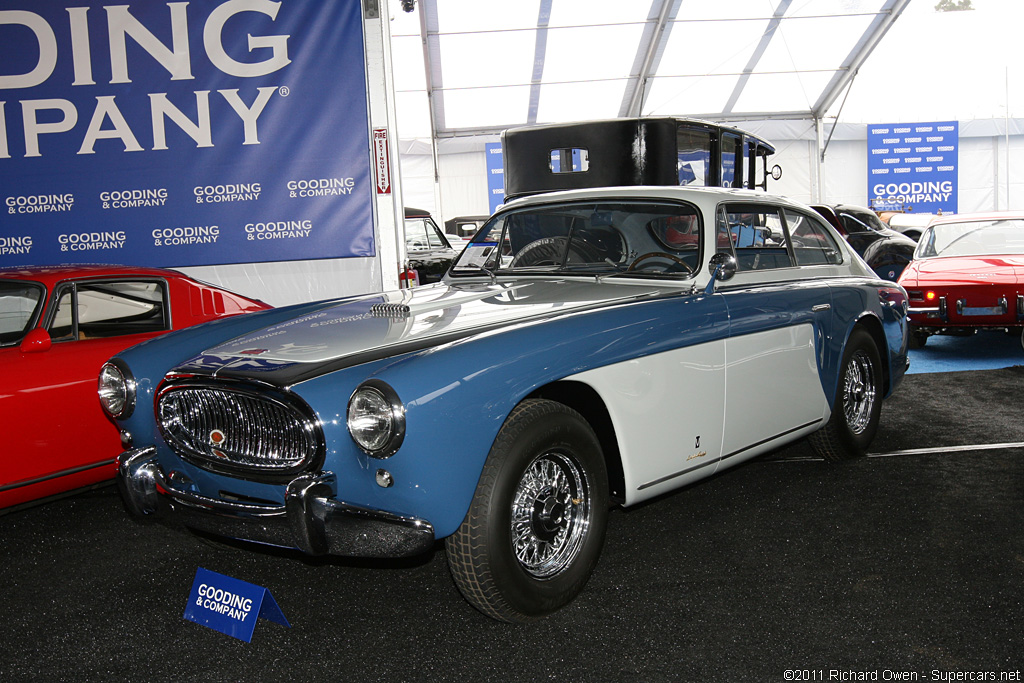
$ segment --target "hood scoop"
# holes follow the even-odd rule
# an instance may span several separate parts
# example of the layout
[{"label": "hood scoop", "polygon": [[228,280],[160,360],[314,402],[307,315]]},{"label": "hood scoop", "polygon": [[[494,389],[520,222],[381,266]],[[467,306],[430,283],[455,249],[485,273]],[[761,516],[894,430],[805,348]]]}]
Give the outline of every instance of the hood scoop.
[{"label": "hood scoop", "polygon": [[411,308],[408,304],[398,303],[378,303],[371,306],[369,314],[374,317],[401,320],[411,317]]},{"label": "hood scoop", "polygon": [[494,297],[506,293],[524,289],[523,285],[512,286],[504,285],[468,291],[462,290],[436,288],[431,290],[425,288],[414,292],[407,290],[397,293],[385,293],[385,300],[371,306],[369,312],[371,317],[402,320],[419,315],[452,308]]}]

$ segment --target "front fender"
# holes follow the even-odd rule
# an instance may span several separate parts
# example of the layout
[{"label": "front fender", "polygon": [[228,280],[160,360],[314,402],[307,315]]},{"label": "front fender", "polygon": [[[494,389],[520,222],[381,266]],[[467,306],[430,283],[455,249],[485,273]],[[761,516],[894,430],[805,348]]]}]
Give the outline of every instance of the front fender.
[{"label": "front fender", "polygon": [[[726,316],[710,314],[697,320],[679,317],[680,308],[665,300],[585,314],[575,314],[537,324],[524,324],[398,357],[352,367],[309,380],[294,388],[320,416],[328,443],[325,468],[337,474],[338,499],[429,520],[438,538],[452,534],[465,517],[491,446],[510,411],[539,387],[602,365],[724,337],[727,332]],[[362,452],[349,437],[345,421],[348,399],[358,385],[371,377],[385,382],[395,390],[406,408],[406,435],[399,452],[387,459],[375,459]],[[376,483],[377,469],[387,470],[393,484],[386,489]]]}]

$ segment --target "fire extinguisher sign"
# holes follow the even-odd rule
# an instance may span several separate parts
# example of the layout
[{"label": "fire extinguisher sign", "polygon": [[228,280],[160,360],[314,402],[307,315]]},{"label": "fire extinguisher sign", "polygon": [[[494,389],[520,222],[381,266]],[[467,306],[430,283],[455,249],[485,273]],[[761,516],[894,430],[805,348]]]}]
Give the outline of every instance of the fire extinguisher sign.
[{"label": "fire extinguisher sign", "polygon": [[391,194],[391,180],[389,156],[389,152],[388,133],[387,129],[373,129],[373,148],[376,176],[376,188],[377,194]]}]

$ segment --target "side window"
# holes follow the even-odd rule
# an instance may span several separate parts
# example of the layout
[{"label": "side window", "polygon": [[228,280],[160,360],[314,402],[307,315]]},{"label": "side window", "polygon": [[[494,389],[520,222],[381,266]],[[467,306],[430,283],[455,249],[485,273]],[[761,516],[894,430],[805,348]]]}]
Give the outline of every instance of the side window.
[{"label": "side window", "polygon": [[722,137],[721,172],[721,186],[726,187],[742,187],[743,157],[743,148],[741,140],[738,136],[725,133]]},{"label": "side window", "polygon": [[447,248],[448,246],[441,235],[440,230],[434,225],[425,220],[428,244],[430,248]]},{"label": "side window", "polygon": [[842,263],[842,256],[837,244],[824,226],[816,218],[786,209],[784,214],[791,238],[795,257],[798,265],[815,265],[838,264]]},{"label": "side window", "polygon": [[849,234],[855,234],[863,232],[867,232],[864,225],[859,221],[851,216],[844,214],[840,214],[840,219],[843,226]]},{"label": "side window", "polygon": [[163,283],[138,281],[102,282],[80,283],[76,287],[68,284],[58,292],[57,306],[49,328],[50,334],[54,341],[73,339],[76,325],[79,339],[99,338],[164,331],[170,329],[170,322],[165,300]]},{"label": "side window", "polygon": [[51,322],[47,330],[54,342],[74,339],[73,312],[74,288],[68,285],[59,290],[55,300],[56,304],[55,311]]},{"label": "side window", "polygon": [[423,219],[410,219],[405,221],[405,230],[406,248],[410,251],[421,251],[429,248],[430,241],[427,222]]},{"label": "side window", "polygon": [[711,156],[711,133],[707,130],[691,128],[680,126],[677,130],[677,159],[678,183],[682,186],[688,185],[701,186],[706,186]]},{"label": "side window", "polygon": [[14,280],[0,280],[0,346],[18,343],[27,333],[44,301],[45,291],[42,286],[34,283],[25,283]]},{"label": "side window", "polygon": [[793,266],[779,208],[758,204],[727,204],[724,208],[725,221],[735,252],[739,270],[743,271],[787,268]]},{"label": "side window", "polygon": [[747,160],[745,177],[744,187],[751,189],[757,188],[757,173],[760,167],[763,178],[763,164],[759,166],[758,162],[757,145],[752,142],[747,142]]},{"label": "side window", "polygon": [[565,148],[563,149],[554,149],[550,151],[549,160],[549,167],[552,173],[556,174],[567,173],[580,173],[589,171],[589,154],[587,149],[581,148]]},{"label": "side window", "polygon": [[716,216],[716,251],[730,253],[734,255],[734,244],[733,235],[731,231],[728,216],[724,207],[719,207]]}]

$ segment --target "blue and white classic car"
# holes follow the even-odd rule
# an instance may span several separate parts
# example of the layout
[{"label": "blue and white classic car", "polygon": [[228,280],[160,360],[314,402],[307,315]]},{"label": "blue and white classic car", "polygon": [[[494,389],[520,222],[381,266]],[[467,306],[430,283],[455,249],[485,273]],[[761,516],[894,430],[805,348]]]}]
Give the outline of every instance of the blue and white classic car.
[{"label": "blue and white classic car", "polygon": [[824,459],[842,459],[864,454],[878,426],[881,402],[900,382],[907,367],[907,295],[897,284],[879,279],[813,209],[762,192],[708,188],[630,187],[549,193],[510,202],[482,227],[441,282],[425,287],[268,310],[172,334],[122,352],[105,366],[99,381],[100,399],[122,430],[119,482],[130,511],[212,533],[324,554],[391,558],[427,552],[444,538],[449,565],[462,594],[480,611],[500,620],[523,621],[552,613],[579,594],[599,558],[610,504],[634,505],[806,436]]}]

